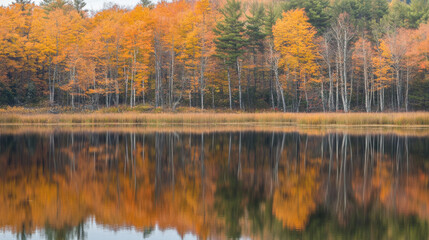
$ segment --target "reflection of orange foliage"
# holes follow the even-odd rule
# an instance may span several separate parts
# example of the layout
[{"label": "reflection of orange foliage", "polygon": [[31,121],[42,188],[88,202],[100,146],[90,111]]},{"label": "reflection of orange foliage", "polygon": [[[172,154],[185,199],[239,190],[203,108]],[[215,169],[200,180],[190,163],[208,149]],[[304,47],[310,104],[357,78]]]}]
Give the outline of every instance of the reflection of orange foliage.
[{"label": "reflection of orange foliage", "polygon": [[429,219],[429,179],[428,175],[421,171],[417,175],[410,176],[402,181],[404,194],[401,193],[397,195],[397,208],[399,212],[406,214],[415,214],[424,219]]},{"label": "reflection of orange foliage", "polygon": [[[423,219],[429,219],[429,176],[422,171],[397,176],[399,169],[396,168],[392,160],[385,160],[390,158],[388,155],[383,155],[384,161],[377,162],[377,166],[374,167],[371,175],[367,172],[369,180],[366,184],[365,189],[363,189],[363,172],[358,170],[353,180],[352,185],[353,183],[354,196],[358,203],[367,205],[372,198],[379,199],[383,206],[406,215],[417,215]],[[365,199],[362,199],[363,191],[365,194]]]},{"label": "reflection of orange foliage", "polygon": [[[171,132],[156,135],[162,143],[157,149],[154,145],[155,134],[135,134],[131,131],[118,133],[110,132],[110,143],[106,145],[106,134],[95,131],[91,135],[98,143],[89,143],[87,135],[77,132],[68,132],[57,135],[37,134],[26,134],[26,138],[17,134],[4,142],[17,141],[8,146],[2,146],[0,153],[0,228],[6,228],[14,232],[33,232],[48,225],[56,229],[75,226],[93,216],[97,223],[113,228],[131,226],[140,229],[157,225],[162,229],[175,228],[180,235],[190,232],[203,239],[211,238],[216,239],[224,237],[227,222],[217,214],[214,202],[218,178],[226,171],[240,174],[240,186],[245,193],[239,207],[246,208],[252,197],[257,197],[266,201],[273,198],[272,213],[287,228],[301,230],[305,228],[319,201],[326,199],[325,205],[340,216],[347,218],[347,211],[369,206],[376,201],[377,206],[407,215],[416,215],[424,219],[429,219],[429,179],[426,166],[419,166],[420,160],[410,154],[409,173],[404,170],[405,161],[392,159],[392,155],[375,153],[375,159],[367,162],[365,168],[361,167],[359,158],[348,159],[346,166],[335,159],[335,151],[331,162],[327,160],[325,151],[323,162],[316,150],[323,140],[318,136],[312,136],[307,147],[300,148],[300,153],[296,155],[296,145],[291,141],[286,142],[277,168],[259,156],[269,156],[272,149],[258,141],[253,145],[246,141],[248,135],[242,135],[242,148],[238,146],[238,133],[232,134],[231,156],[228,162],[229,134],[215,133],[216,141],[210,141],[209,134],[199,136],[183,134],[178,138]],[[249,210],[239,221],[243,233],[254,234],[253,229],[248,229],[252,221]],[[168,148],[172,137],[174,145],[184,144],[175,148],[171,159]],[[55,141],[55,160],[50,149],[50,139]],[[282,139],[266,133],[269,142]],[[203,157],[200,137],[209,137],[205,141]],[[334,207],[340,201],[348,201],[347,206]],[[338,199],[338,191],[348,199]],[[133,148],[131,143],[136,136],[138,141]],[[273,184],[273,178],[278,175],[277,184]],[[336,174],[346,177],[335,179]],[[10,146],[23,146],[18,150]],[[328,178],[328,165],[332,173]],[[142,136],[147,140],[143,147]],[[112,141],[117,136],[121,141]],[[156,151],[162,153],[157,157]],[[301,159],[294,159],[299,155]]]},{"label": "reflection of orange foliage", "polygon": [[319,171],[314,167],[309,167],[306,169],[288,173],[286,169],[284,172],[279,173],[279,188],[275,191],[273,203],[273,212],[277,218],[279,218],[283,223],[283,225],[293,229],[303,229],[307,223],[310,215],[316,209],[316,195],[319,187],[319,183],[317,177]]},{"label": "reflection of orange foliage", "polygon": [[379,194],[381,202],[386,202],[386,201],[389,197],[391,193],[392,182],[393,176],[391,171],[392,167],[392,163],[390,161],[388,162],[383,162],[379,163],[375,169],[374,174],[372,178],[372,184],[374,188],[379,190]]},{"label": "reflection of orange foliage", "polygon": [[[60,229],[69,226],[76,226],[91,216],[95,217],[97,223],[112,227],[133,226],[138,229],[158,225],[162,229],[173,227],[182,235],[190,231],[205,239],[209,235],[208,223],[210,219],[204,217],[205,204],[211,204],[210,197],[203,196],[201,183],[200,168],[197,162],[190,167],[186,167],[186,172],[176,166],[174,182],[168,182],[173,185],[168,187],[160,186],[162,190],[158,197],[155,193],[155,163],[150,160],[147,147],[144,161],[142,157],[143,148],[139,145],[133,152],[136,156],[135,160],[119,161],[118,166],[113,168],[105,159],[109,157],[102,153],[106,151],[114,152],[109,145],[107,150],[103,143],[98,150],[93,147],[80,151],[74,156],[71,147],[57,150],[77,161],[74,169],[68,165],[61,171],[47,170],[35,163],[31,163],[29,167],[18,166],[8,171],[0,171],[0,227],[7,227],[14,232],[33,232],[37,229],[44,228],[46,224],[56,229]],[[93,152],[99,153],[96,160],[92,161]],[[125,154],[124,145],[118,153]],[[213,189],[208,187],[204,190],[210,193]],[[0,158],[0,165],[5,164],[4,160]],[[42,153],[48,149],[40,149]],[[62,160],[55,163],[60,165]]]}]

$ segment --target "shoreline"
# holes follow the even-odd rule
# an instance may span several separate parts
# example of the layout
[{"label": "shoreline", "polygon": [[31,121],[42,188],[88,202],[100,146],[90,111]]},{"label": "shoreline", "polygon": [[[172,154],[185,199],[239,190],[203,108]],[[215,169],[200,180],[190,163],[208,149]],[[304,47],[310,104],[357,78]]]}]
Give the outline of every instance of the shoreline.
[{"label": "shoreline", "polygon": [[79,124],[47,125],[37,124],[39,125],[0,125],[0,135],[5,134],[42,134],[65,133],[108,133],[131,134],[175,133],[192,134],[232,133],[247,132],[264,133],[295,133],[304,134],[312,136],[323,136],[329,134],[345,134],[353,136],[374,135],[390,135],[420,137],[429,137],[429,127],[396,127],[374,126],[369,127],[361,126],[304,126],[253,124],[240,124],[230,125],[226,124],[220,125],[192,125],[188,124],[182,125],[151,125],[139,124],[141,125],[127,124],[105,125],[104,124],[88,125]]},{"label": "shoreline", "polygon": [[44,113],[40,114],[36,113],[4,113],[0,114],[0,127],[9,126],[35,126],[40,125],[63,126],[74,126],[78,125],[87,126],[100,126],[104,125],[117,126],[123,125],[146,126],[210,126],[212,127],[230,125],[256,125],[279,126],[306,127],[373,127],[402,128],[429,128],[429,112],[387,113],[274,113],[270,112],[266,113],[146,113],[127,112],[123,113],[68,113],[52,114]]}]

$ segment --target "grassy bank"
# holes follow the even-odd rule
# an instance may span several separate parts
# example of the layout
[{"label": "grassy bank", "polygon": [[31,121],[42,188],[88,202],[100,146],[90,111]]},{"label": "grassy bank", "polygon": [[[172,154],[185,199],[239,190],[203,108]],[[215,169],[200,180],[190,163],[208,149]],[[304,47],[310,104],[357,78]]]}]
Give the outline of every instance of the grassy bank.
[{"label": "grassy bank", "polygon": [[429,127],[429,113],[425,112],[401,113],[317,113],[137,113],[133,112],[119,113],[85,113],[45,114],[29,113],[31,114],[11,113],[3,112],[0,116],[0,124],[5,125],[9,125],[32,124],[30,125],[45,124],[147,124],[154,125],[177,124],[196,124],[200,125],[209,124],[215,125],[236,124],[248,124],[252,123],[265,124],[298,125],[344,125],[351,126],[374,125],[413,126],[425,126]]}]

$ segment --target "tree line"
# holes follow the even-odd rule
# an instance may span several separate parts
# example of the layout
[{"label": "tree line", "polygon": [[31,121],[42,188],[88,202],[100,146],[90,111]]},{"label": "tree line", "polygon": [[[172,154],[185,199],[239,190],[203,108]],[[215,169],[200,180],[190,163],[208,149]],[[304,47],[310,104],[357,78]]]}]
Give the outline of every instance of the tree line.
[{"label": "tree line", "polygon": [[97,12],[86,12],[84,0],[43,0],[38,6],[29,0],[17,0],[8,6],[0,7],[0,105],[68,106],[80,109],[126,105],[133,107],[140,104],[173,109],[179,106],[244,110],[268,109],[297,112],[302,111],[362,111],[366,112],[424,110],[429,108],[429,3],[425,0],[414,0],[410,2],[378,0],[295,0],[268,2],[256,2],[232,0],[164,1],[155,4],[144,0],[132,9],[110,5]]}]

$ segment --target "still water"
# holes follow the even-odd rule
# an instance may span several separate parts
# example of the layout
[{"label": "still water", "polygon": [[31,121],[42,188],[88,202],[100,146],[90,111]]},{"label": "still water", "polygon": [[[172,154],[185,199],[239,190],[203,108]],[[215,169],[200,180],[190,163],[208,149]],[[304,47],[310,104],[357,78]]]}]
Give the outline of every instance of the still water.
[{"label": "still water", "polygon": [[227,130],[169,129],[157,130],[138,129],[59,129],[0,130],[0,239],[235,239],[429,239],[429,135],[421,131],[389,131],[369,129],[356,131],[346,130],[249,129]]}]

